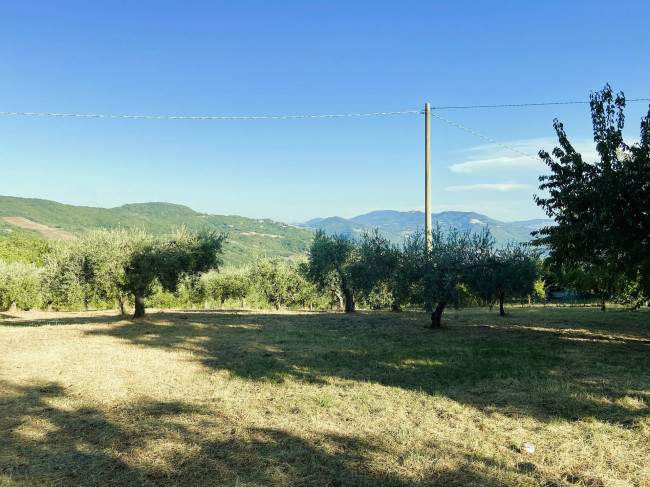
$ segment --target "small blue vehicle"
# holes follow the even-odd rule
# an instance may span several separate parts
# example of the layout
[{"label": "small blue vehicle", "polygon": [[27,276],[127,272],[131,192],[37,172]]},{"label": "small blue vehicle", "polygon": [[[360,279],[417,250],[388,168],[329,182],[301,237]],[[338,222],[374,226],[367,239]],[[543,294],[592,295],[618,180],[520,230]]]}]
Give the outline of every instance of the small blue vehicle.
[{"label": "small blue vehicle", "polygon": [[571,300],[580,299],[582,296],[574,289],[569,289],[562,287],[556,286],[552,286],[545,289],[545,296],[547,301],[556,299],[561,300]]}]

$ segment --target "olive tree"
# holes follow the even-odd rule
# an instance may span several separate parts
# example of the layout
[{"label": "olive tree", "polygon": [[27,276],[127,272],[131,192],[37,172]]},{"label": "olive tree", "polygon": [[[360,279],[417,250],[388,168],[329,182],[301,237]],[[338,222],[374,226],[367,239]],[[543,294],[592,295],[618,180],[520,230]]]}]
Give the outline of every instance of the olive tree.
[{"label": "olive tree", "polygon": [[9,262],[19,261],[25,263],[32,263],[40,267],[44,266],[44,257],[52,249],[52,241],[41,235],[36,233],[25,231],[17,231],[6,236],[0,237],[0,259]]},{"label": "olive tree", "polygon": [[43,304],[40,289],[42,278],[42,269],[31,263],[15,262],[6,262],[0,259],[0,309],[4,310],[8,309],[13,305],[22,310],[27,310],[41,306]]},{"label": "olive tree", "polygon": [[152,295],[154,282],[158,282],[165,291],[175,292],[181,279],[190,278],[198,279],[200,274],[216,268],[221,264],[220,256],[225,236],[206,230],[191,234],[183,228],[172,234],[157,238],[140,238],[132,242],[131,253],[125,264],[123,277],[118,284],[121,289],[132,294],[135,302],[135,311],[134,318],[141,317],[145,314],[145,297]]},{"label": "olive tree", "polygon": [[90,280],[94,295],[101,300],[111,302],[117,302],[121,314],[125,314],[124,307],[128,292],[123,288],[127,264],[135,249],[151,241],[153,237],[143,230],[137,229],[132,230],[118,229],[109,230],[105,229],[96,229],[81,237],[78,242],[79,252],[83,257],[82,269],[87,270],[82,274],[85,280]]},{"label": "olive tree", "polygon": [[309,268],[308,272],[309,278],[323,289],[328,288],[335,294],[342,290],[345,301],[345,312],[355,312],[354,270],[359,258],[358,245],[347,237],[340,235],[328,236],[320,229],[316,234],[309,251]]},{"label": "olive tree", "polygon": [[405,240],[402,248],[398,255],[397,267],[396,271],[393,275],[393,298],[395,303],[399,306],[408,304],[425,306],[425,292],[423,276],[426,268],[427,255],[425,246],[424,235],[420,232],[408,236]]},{"label": "olive tree", "polygon": [[373,306],[378,306],[387,302],[395,309],[399,309],[400,303],[394,299],[394,290],[396,283],[395,274],[398,270],[399,248],[382,237],[377,230],[364,233],[358,248],[358,257],[351,265],[351,277],[355,287],[363,298]]},{"label": "olive tree", "polygon": [[219,257],[224,237],[208,230],[193,234],[183,228],[170,235],[155,237],[142,230],[95,230],[70,243],[57,245],[45,258],[44,293],[48,302],[59,306],[76,307],[87,307],[89,303],[116,302],[123,313],[125,297],[132,294],[135,302],[135,317],[142,317],[145,312],[144,299],[152,294],[157,283],[165,290],[174,292],[183,279],[196,279],[200,273],[216,268],[220,263]]},{"label": "olive tree", "polygon": [[469,232],[461,233],[454,229],[444,236],[439,226],[432,231],[432,249],[427,253],[423,278],[424,282],[425,299],[429,299],[431,303],[435,303],[435,308],[431,315],[431,328],[440,328],[442,315],[446,306],[450,304],[458,304],[462,297],[462,291],[460,285],[465,279],[469,262],[469,256],[472,252],[473,242]]},{"label": "olive tree", "polygon": [[431,315],[431,328],[440,328],[442,315],[446,307],[451,304],[459,304],[463,296],[461,285],[465,280],[470,259],[475,243],[469,232],[461,233],[454,229],[445,235],[440,228],[436,227],[431,233],[431,249],[427,248],[426,235],[422,232],[418,232],[410,236],[406,241],[400,256],[398,278],[395,288],[398,300],[421,304],[434,302],[435,306]]},{"label": "olive tree", "polygon": [[251,280],[256,291],[267,301],[278,310],[283,306],[306,306],[307,301],[313,301],[313,285],[305,277],[298,265],[278,259],[261,259],[252,266],[250,272]]},{"label": "olive tree", "polygon": [[204,302],[206,308],[209,300],[217,301],[222,309],[227,299],[241,299],[242,307],[246,307],[246,296],[248,295],[251,285],[250,275],[247,269],[239,269],[226,272],[209,271],[201,276],[197,285],[197,291],[199,296]]},{"label": "olive tree", "polygon": [[474,238],[474,248],[469,257],[470,264],[467,268],[466,281],[470,290],[489,303],[499,302],[500,315],[505,316],[504,304],[506,295],[513,297],[523,297],[532,295],[535,291],[535,285],[539,277],[538,253],[531,250],[521,244],[509,243],[506,247],[494,249],[494,242],[487,231],[483,235]]},{"label": "olive tree", "polygon": [[56,242],[44,259],[43,277],[41,289],[43,299],[48,306],[61,307],[72,309],[81,309],[87,303],[88,285],[84,282],[83,263],[83,256],[75,242],[70,243]]},{"label": "olive tree", "polygon": [[127,268],[129,261],[137,250],[153,243],[154,238],[143,230],[107,229],[95,229],[81,236],[75,241],[56,244],[45,258],[44,293],[48,303],[69,308],[86,308],[91,304],[96,306],[117,303],[120,310],[124,315],[124,305],[128,292],[125,286]]}]

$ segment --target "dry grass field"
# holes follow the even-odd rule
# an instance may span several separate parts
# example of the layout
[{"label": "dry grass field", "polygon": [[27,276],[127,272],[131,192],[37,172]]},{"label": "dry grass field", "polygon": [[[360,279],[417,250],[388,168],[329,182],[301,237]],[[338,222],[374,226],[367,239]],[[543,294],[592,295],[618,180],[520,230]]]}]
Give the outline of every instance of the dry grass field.
[{"label": "dry grass field", "polygon": [[[506,318],[480,309],[445,312],[442,331],[425,330],[425,313],[360,312],[350,316],[339,313],[191,312],[150,311],[146,319],[132,322],[110,313],[20,313],[0,315],[0,486],[47,485],[163,485],[428,486],[565,486],[650,486],[650,311],[539,309],[512,309]],[[536,445],[535,455],[522,455],[517,447],[526,440]]]}]

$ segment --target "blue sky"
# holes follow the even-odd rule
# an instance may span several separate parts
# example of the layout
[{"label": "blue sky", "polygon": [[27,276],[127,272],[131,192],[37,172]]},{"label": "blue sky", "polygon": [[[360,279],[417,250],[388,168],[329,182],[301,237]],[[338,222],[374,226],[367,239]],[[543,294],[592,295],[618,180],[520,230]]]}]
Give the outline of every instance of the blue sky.
[{"label": "blue sky", "polygon": [[[0,111],[100,114],[191,115],[293,115],[418,110],[428,101],[434,106],[585,100],[607,82],[630,98],[649,98],[650,6],[647,2],[551,1],[456,2],[270,1],[56,1],[6,0],[0,3]],[[0,194],[48,199],[76,205],[111,207],[133,202],[166,201],[187,205],[205,213],[230,214],[292,222],[333,215],[349,217],[377,209],[423,210],[423,115],[417,114],[353,118],[227,121],[100,119],[0,116]],[[506,221],[544,217],[533,201],[544,165],[432,119],[433,210],[472,210]],[[553,117],[563,121],[571,140],[588,155],[593,153],[588,105],[436,111],[441,116],[529,154],[554,147]],[[628,104],[626,135],[634,141],[648,102]]]}]

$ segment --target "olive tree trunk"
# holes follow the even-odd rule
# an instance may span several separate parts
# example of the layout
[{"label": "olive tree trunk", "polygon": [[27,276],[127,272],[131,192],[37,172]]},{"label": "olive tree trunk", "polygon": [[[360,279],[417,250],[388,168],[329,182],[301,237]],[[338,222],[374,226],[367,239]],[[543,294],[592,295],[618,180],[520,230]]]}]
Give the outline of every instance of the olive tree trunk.
[{"label": "olive tree trunk", "polygon": [[337,299],[339,303],[339,309],[343,308],[344,304],[344,299],[340,292],[339,293],[337,289],[331,289],[332,293]]},{"label": "olive tree trunk", "polygon": [[145,315],[145,307],[144,296],[134,294],[135,308],[135,312],[133,318],[137,318],[142,317]]},{"label": "olive tree trunk", "polygon": [[431,322],[430,329],[437,329],[441,327],[441,320],[442,314],[446,305],[446,301],[440,301],[435,309],[431,315]]},{"label": "olive tree trunk", "polygon": [[505,293],[503,292],[501,292],[499,296],[499,300],[500,316],[505,316],[504,305]]},{"label": "olive tree trunk", "polygon": [[352,290],[348,289],[347,288],[344,292],[345,296],[345,312],[355,312],[355,308],[354,293]]},{"label": "olive tree trunk", "polygon": [[124,296],[120,295],[118,295],[118,305],[120,313],[123,317],[126,313],[125,309]]},{"label": "olive tree trunk", "polygon": [[342,289],[345,296],[345,312],[347,313],[351,312],[355,312],[354,292],[348,285],[346,279],[342,278],[341,281],[342,285]]}]

